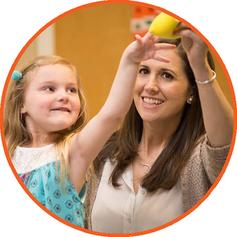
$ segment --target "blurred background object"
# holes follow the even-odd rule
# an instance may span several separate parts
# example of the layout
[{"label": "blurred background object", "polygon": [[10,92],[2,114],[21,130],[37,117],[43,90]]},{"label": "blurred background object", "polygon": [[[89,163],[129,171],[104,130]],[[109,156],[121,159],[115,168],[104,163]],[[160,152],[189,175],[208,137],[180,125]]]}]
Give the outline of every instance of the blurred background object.
[{"label": "blurred background object", "polygon": [[[17,69],[20,69],[35,57],[40,55],[55,54],[66,58],[77,67],[86,99],[87,105],[88,117],[90,118],[96,114],[104,102],[107,96],[117,69],[120,57],[125,47],[133,40],[134,34],[144,34],[148,29],[155,16],[161,12],[156,8],[152,8],[141,4],[137,5],[130,3],[114,3],[102,2],[99,4],[89,4],[61,17],[53,24],[41,33],[30,45],[26,50],[18,62]],[[226,79],[219,82],[229,102],[233,101]],[[225,78],[222,67],[213,54],[216,66],[216,70],[218,78]]]}]

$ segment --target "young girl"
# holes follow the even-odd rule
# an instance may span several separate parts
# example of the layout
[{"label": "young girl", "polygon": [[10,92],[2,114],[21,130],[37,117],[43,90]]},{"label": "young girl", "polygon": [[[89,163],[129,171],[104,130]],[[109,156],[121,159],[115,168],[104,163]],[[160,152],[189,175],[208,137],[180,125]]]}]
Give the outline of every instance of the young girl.
[{"label": "young girl", "polygon": [[[118,126],[128,110],[132,101],[132,94],[138,67],[140,61],[152,58],[165,62],[169,61],[158,55],[154,37],[148,33],[142,38],[136,35],[136,40],[128,46],[123,55],[115,79],[108,97],[104,105],[97,115],[81,130],[85,119],[85,106],[76,69],[66,60],[56,56],[46,56],[38,58],[18,74],[13,74],[13,79],[9,86],[5,104],[4,129],[7,145],[16,170],[29,190],[40,203],[58,216],[78,226],[84,226],[84,208],[82,200],[85,188],[85,178],[88,167],[108,139]],[[169,48],[174,46],[164,45],[160,48]]]}]

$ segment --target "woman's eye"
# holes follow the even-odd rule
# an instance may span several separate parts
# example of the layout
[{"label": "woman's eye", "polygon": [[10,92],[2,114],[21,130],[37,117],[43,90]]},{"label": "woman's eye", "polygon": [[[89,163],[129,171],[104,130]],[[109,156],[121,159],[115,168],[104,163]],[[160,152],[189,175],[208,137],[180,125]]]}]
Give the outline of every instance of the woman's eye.
[{"label": "woman's eye", "polygon": [[148,74],[149,72],[149,70],[145,68],[140,68],[139,70],[139,74]]},{"label": "woman's eye", "polygon": [[161,76],[163,76],[161,77],[168,80],[172,80],[174,78],[173,75],[167,72],[163,72]]}]

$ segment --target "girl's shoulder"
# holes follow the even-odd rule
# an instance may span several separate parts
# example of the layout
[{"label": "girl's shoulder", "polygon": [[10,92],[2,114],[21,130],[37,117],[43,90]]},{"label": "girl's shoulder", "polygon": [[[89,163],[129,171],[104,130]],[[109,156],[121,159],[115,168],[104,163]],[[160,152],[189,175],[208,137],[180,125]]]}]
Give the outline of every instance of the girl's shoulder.
[{"label": "girl's shoulder", "polygon": [[50,144],[42,147],[32,148],[22,147],[18,146],[16,149],[12,158],[12,161],[17,173],[21,174],[28,173],[41,167],[57,160],[57,154],[56,149],[54,144]]}]

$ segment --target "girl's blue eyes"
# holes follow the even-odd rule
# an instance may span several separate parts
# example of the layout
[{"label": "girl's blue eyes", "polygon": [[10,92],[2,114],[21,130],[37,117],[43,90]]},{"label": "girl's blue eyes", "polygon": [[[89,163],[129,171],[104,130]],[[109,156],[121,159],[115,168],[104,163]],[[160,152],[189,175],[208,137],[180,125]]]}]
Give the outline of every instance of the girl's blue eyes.
[{"label": "girl's blue eyes", "polygon": [[72,93],[77,93],[77,89],[75,88],[69,88],[68,90]]},{"label": "girl's blue eyes", "polygon": [[43,89],[46,91],[53,92],[56,90],[52,87],[44,87]]},{"label": "girl's blue eyes", "polygon": [[[43,90],[50,92],[55,92],[56,90],[56,88],[55,87],[47,86],[42,88],[44,89]],[[73,93],[77,93],[77,89],[75,88],[69,88],[68,87],[67,92],[75,94]]]}]

